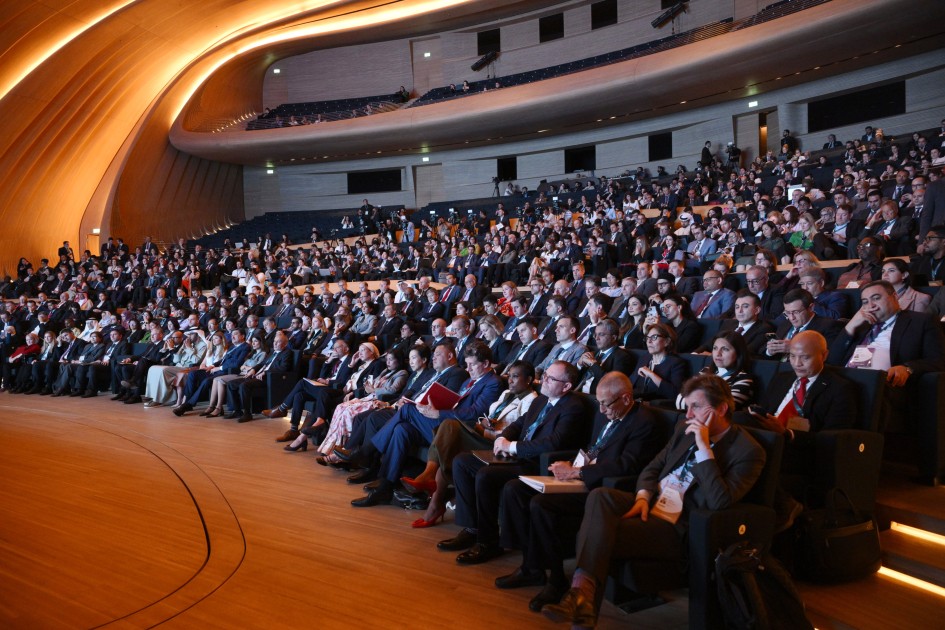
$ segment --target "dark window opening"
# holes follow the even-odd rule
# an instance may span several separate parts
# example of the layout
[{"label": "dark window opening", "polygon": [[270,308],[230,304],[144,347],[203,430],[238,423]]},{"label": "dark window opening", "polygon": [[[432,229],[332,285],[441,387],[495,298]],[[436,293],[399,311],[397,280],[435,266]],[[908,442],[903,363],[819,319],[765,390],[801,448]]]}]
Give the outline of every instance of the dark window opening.
[{"label": "dark window opening", "polygon": [[517,180],[517,158],[513,156],[511,157],[497,158],[497,167],[496,176],[500,181],[507,182]]},{"label": "dark window opening", "polygon": [[593,30],[617,24],[618,20],[618,13],[617,0],[605,0],[591,4],[591,29]]},{"label": "dark window opening", "polygon": [[485,31],[481,31],[477,33],[477,45],[478,55],[482,56],[492,52],[497,53],[501,51],[500,44],[500,29],[492,29]]},{"label": "dark window opening", "polygon": [[814,132],[831,129],[840,126],[864,122],[871,122],[881,118],[904,114],[906,110],[905,99],[905,80],[894,83],[857,91],[808,103],[808,132]]},{"label": "dark window opening", "polygon": [[347,173],[347,182],[348,194],[362,194],[384,192],[396,192],[402,190],[401,173],[400,169],[389,170]]},{"label": "dark window opening", "polygon": [[596,146],[589,146],[569,149],[565,149],[565,173],[571,173],[578,171],[594,171],[596,168]]},{"label": "dark window opening", "polygon": [[540,43],[556,40],[564,37],[564,20],[563,13],[559,13],[552,15],[546,16],[539,19],[539,39]]},{"label": "dark window opening", "polygon": [[649,154],[649,161],[671,159],[673,155],[672,136],[672,132],[662,133],[648,136]]}]

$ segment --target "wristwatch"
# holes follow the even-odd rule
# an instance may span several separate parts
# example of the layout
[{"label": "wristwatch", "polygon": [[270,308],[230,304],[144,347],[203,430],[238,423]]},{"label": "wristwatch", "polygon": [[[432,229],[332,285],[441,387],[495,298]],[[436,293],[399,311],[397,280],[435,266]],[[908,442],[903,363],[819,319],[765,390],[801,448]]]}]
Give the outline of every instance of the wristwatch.
[{"label": "wristwatch", "polygon": [[578,469],[578,477],[582,482],[584,479],[584,474],[583,467],[579,468]]}]

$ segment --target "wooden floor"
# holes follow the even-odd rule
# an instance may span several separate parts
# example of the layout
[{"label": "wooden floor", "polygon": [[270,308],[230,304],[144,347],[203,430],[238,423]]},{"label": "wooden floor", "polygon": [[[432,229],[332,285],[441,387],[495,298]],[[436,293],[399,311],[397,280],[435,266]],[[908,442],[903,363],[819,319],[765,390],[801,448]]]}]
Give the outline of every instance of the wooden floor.
[{"label": "wooden floor", "polygon": [[[344,482],[343,474],[315,465],[312,452],[288,454],[273,439],[285,429],[287,421],[259,420],[245,424],[190,415],[179,419],[166,408],[147,409],[110,402],[104,394],[93,400],[0,394],[0,621],[1,628],[94,628],[98,627],[245,628],[557,628],[526,608],[537,589],[502,591],[493,587],[494,577],[513,571],[521,557],[511,553],[484,566],[458,567],[452,554],[437,552],[434,543],[457,533],[453,522],[423,531],[408,527],[417,514],[389,506],[358,510],[348,504],[361,490]],[[685,628],[687,611],[684,591],[669,605],[629,616],[606,605],[600,628]],[[819,627],[892,627],[886,620],[872,624],[851,589],[817,598],[817,614],[832,621]],[[878,576],[861,593],[879,603],[888,590]],[[904,601],[928,613],[928,599]],[[844,609],[860,607],[856,615],[844,616]],[[908,608],[898,618],[910,618]]]}]

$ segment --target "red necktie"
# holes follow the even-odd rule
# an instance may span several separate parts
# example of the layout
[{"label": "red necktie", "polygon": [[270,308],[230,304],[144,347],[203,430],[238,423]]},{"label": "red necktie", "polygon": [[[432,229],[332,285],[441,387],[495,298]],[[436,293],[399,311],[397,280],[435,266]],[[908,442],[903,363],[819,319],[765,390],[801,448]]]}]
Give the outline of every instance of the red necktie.
[{"label": "red necktie", "polygon": [[792,398],[784,407],[778,417],[779,422],[786,427],[790,418],[796,417],[801,415],[806,396],[806,387],[809,379],[803,376],[799,381],[798,386]]}]

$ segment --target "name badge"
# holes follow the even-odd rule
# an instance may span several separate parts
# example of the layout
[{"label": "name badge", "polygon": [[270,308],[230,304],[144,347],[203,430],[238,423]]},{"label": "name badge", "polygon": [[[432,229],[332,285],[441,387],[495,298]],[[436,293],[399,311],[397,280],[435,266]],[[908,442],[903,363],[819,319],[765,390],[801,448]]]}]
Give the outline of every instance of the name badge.
[{"label": "name badge", "polygon": [[860,287],[860,283],[857,281],[850,281],[846,286],[845,288],[852,289],[857,289]]},{"label": "name badge", "polygon": [[856,348],[852,356],[847,365],[847,367],[856,368],[867,368],[872,367],[873,357],[875,350],[871,346],[859,345]]}]

